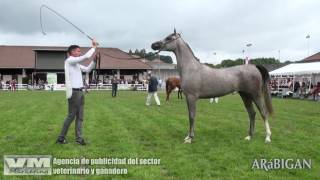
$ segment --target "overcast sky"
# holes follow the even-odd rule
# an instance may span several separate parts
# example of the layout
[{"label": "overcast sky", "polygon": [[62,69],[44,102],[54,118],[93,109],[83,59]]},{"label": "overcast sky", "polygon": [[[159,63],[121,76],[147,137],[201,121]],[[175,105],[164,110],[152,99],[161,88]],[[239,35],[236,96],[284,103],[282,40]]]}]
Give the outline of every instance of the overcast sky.
[{"label": "overcast sky", "polygon": [[[242,58],[248,54],[250,58],[263,57],[272,57],[279,58],[280,49],[280,61],[291,60],[300,60],[308,56],[308,40],[306,36],[310,33],[309,45],[310,55],[320,51],[320,19],[320,0],[270,0],[266,1],[256,0],[223,0],[218,1],[210,0],[98,0],[0,0],[0,45],[43,45],[66,46],[73,44],[78,44],[82,46],[90,46],[90,41],[75,29],[47,10],[43,11],[44,25],[47,36],[42,35],[39,20],[39,9],[41,4],[45,4],[61,13],[84,31],[98,40],[103,47],[115,47],[125,51],[144,48],[151,52],[150,43],[161,39],[173,32],[174,27],[181,33],[184,40],[189,43],[195,54],[202,61],[216,64],[227,58]],[[253,43],[248,50],[246,44]],[[242,50],[248,51],[243,55]]]}]

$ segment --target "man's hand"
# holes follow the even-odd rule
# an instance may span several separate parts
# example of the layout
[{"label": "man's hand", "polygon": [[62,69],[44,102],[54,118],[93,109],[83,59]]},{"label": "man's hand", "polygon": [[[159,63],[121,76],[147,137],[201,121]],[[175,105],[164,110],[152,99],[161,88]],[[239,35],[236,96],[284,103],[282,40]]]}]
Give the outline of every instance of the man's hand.
[{"label": "man's hand", "polygon": [[94,38],[92,41],[92,46],[93,48],[97,48],[99,45],[99,44]]}]

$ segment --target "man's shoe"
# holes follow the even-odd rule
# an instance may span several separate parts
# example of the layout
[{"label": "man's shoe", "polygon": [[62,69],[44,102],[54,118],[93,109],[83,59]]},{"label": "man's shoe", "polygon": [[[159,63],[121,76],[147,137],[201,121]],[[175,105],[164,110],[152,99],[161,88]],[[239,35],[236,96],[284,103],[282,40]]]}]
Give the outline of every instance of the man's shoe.
[{"label": "man's shoe", "polygon": [[85,141],[83,140],[85,139],[79,139],[75,141],[80,145],[86,145]]},{"label": "man's shoe", "polygon": [[67,144],[67,142],[65,138],[61,137],[59,137],[56,142],[58,144]]}]

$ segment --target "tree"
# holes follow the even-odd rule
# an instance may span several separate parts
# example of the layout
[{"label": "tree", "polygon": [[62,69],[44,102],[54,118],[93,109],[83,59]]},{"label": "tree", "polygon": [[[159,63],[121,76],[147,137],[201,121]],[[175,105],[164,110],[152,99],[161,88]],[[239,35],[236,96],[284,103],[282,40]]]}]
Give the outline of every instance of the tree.
[{"label": "tree", "polygon": [[160,60],[164,61],[163,62],[172,64],[173,62],[172,58],[170,57],[172,56],[166,56],[160,55]]},{"label": "tree", "polygon": [[[250,60],[250,64],[256,64],[254,65],[263,64],[282,64],[278,59],[272,58],[267,58],[261,57],[263,58],[258,58],[252,59]],[[216,65],[215,67],[217,68],[226,67],[230,67],[232,66],[244,64],[244,59],[239,58],[234,60],[230,59],[223,60],[221,63]]]},{"label": "tree", "polygon": [[203,63],[206,65],[212,68],[216,67],[212,64],[208,63],[207,63]]},{"label": "tree", "polygon": [[280,64],[280,61],[274,58],[254,58],[256,59],[252,59],[250,62],[250,63],[258,65],[259,64]]},{"label": "tree", "polygon": [[226,59],[228,60],[224,60],[220,63],[222,64],[218,64],[217,67],[229,67],[237,65],[243,64],[243,60],[241,59],[232,60],[230,59]]},{"label": "tree", "polygon": [[142,57],[146,55],[146,50],[145,49],[141,49],[140,52],[140,54]]},{"label": "tree", "polygon": [[141,57],[145,57],[147,59],[151,61],[157,59],[155,58],[160,58],[160,60],[166,63],[168,63],[172,64],[173,62],[172,57],[170,56],[161,55],[155,54],[152,52],[145,52],[147,51],[144,49],[139,50],[137,48],[133,54],[130,48],[129,53],[131,55],[136,55]]},{"label": "tree", "polygon": [[153,54],[155,53],[149,52],[146,54],[146,59],[150,60],[151,61],[155,59],[157,57]]}]

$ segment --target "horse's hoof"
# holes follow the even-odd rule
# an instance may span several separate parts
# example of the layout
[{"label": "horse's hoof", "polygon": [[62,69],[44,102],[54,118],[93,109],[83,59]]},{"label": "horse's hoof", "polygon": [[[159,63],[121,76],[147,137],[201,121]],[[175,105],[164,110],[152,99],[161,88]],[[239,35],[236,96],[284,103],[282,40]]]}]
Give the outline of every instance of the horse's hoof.
[{"label": "horse's hoof", "polygon": [[271,141],[270,137],[266,137],[265,142],[266,143],[271,143]]},{"label": "horse's hoof", "polygon": [[247,141],[250,141],[251,140],[251,136],[249,136],[245,137],[246,142]]},{"label": "horse's hoof", "polygon": [[185,139],[184,142],[185,144],[189,144],[193,141],[190,139]]},{"label": "horse's hoof", "polygon": [[191,138],[188,136],[184,139],[184,143],[186,143],[190,144],[192,142],[192,138]]}]

